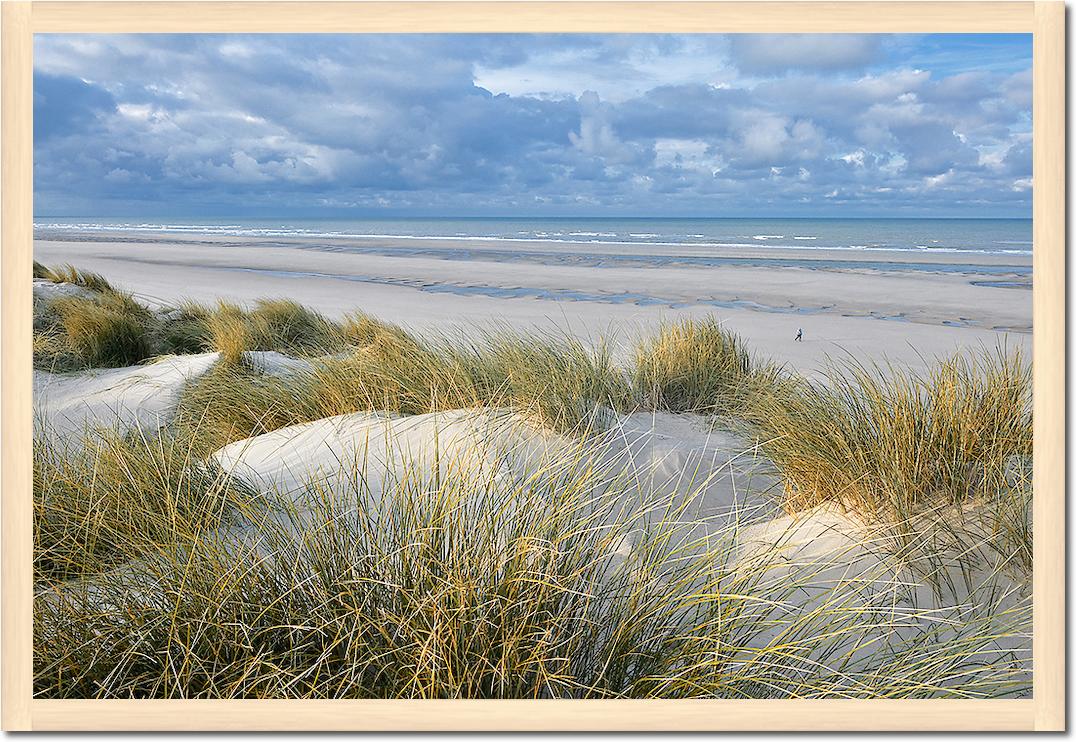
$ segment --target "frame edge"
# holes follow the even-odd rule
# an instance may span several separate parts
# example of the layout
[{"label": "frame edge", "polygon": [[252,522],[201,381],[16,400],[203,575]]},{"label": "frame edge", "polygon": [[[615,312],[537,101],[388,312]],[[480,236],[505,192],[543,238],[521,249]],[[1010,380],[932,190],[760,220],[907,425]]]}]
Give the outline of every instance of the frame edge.
[{"label": "frame edge", "polygon": [[1066,321],[1065,84],[1065,2],[1036,1],[1033,47],[1033,229],[1034,251],[1033,278],[1033,386],[1034,390],[1033,563],[1033,685],[1036,731],[1064,731],[1066,727],[1065,524],[1066,446],[1065,407],[1066,385]]},{"label": "frame edge", "polygon": [[0,147],[0,168],[6,189],[1,206],[3,248],[0,252],[0,284],[4,310],[0,319],[0,335],[5,352],[0,360],[0,385],[3,402],[0,424],[3,432],[0,515],[4,535],[0,555],[3,590],[0,626],[4,663],[0,675],[3,690],[0,719],[4,730],[29,730],[31,726],[32,680],[32,481],[27,461],[31,460],[32,435],[31,380],[29,362],[31,315],[30,282],[32,255],[32,39],[31,2],[19,1],[0,4],[0,38],[3,68],[0,102],[2,114],[2,143]]}]

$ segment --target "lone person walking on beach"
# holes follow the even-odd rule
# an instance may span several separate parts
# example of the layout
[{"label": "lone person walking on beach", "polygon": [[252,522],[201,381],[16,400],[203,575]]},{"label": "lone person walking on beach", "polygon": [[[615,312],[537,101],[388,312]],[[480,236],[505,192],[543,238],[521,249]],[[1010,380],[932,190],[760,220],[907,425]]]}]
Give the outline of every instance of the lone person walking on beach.
[{"label": "lone person walking on beach", "polygon": [[802,342],[803,336],[803,332],[802,328],[800,328],[795,338],[796,342]]}]

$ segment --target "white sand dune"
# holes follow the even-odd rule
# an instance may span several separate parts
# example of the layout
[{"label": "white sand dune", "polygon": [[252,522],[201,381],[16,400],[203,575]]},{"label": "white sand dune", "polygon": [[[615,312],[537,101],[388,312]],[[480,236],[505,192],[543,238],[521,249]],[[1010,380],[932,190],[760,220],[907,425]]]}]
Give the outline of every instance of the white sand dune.
[{"label": "white sand dune", "polygon": [[692,499],[686,518],[699,519],[727,518],[767,502],[761,492],[775,486],[772,470],[746,441],[730,433],[708,431],[704,417],[646,412],[620,417],[604,432],[584,444],[548,431],[505,409],[459,410],[404,417],[373,413],[343,415],[285,428],[227,445],[213,455],[225,471],[259,491],[284,495],[293,505],[302,507],[303,494],[311,485],[345,498],[361,490],[367,503],[378,502],[385,492],[404,481],[417,478],[425,482],[450,476],[464,476],[511,487],[554,479],[571,470],[592,469],[595,491],[615,488],[622,493],[638,493],[639,503],[622,503],[621,507],[649,508],[656,503],[675,507],[674,498]]},{"label": "white sand dune", "polygon": [[[738,547],[733,563],[733,576],[751,582],[738,584],[736,589],[767,597],[758,613],[759,630],[745,644],[754,648],[786,643],[789,655],[799,657],[808,673],[824,654],[841,657],[849,669],[875,661],[878,653],[897,652],[915,643],[929,642],[938,645],[959,640],[963,625],[978,621],[994,621],[1008,629],[977,647],[977,660],[987,666],[1016,656],[1031,674],[1031,614],[1028,610],[1030,577],[1008,567],[997,553],[990,555],[983,541],[969,547],[968,541],[922,549],[896,547],[889,534],[837,506],[827,505],[743,527],[737,534]],[[797,648],[797,637],[819,635],[824,629],[833,632],[830,641]],[[956,673],[951,684],[956,686],[967,679]],[[859,616],[846,608],[860,605]],[[843,625],[835,622],[835,616],[843,616]]]},{"label": "white sand dune", "polygon": [[530,449],[535,446],[568,447],[568,441],[531,426],[507,410],[460,410],[402,417],[373,412],[342,415],[288,427],[229,444],[212,456],[228,473],[260,491],[277,493],[300,505],[303,493],[313,484],[347,497],[359,487],[378,496],[391,486],[416,471],[425,479],[456,472],[494,476],[510,468],[513,473],[524,474],[528,462],[538,462]]},{"label": "white sand dune", "polygon": [[455,480],[454,496],[466,501],[457,506],[495,515],[504,532],[510,531],[512,518],[528,518],[533,497],[547,498],[564,488],[578,493],[576,518],[617,530],[606,555],[610,571],[628,564],[663,529],[667,529],[671,549],[700,554],[725,535],[730,525],[771,517],[776,507],[768,492],[778,484],[771,465],[746,441],[732,433],[711,431],[703,416],[644,412],[615,418],[607,430],[582,441],[556,434],[504,409],[468,409],[401,417],[372,413],[343,415],[285,428],[227,445],[212,456],[229,476],[268,496],[276,511],[255,516],[256,525],[240,526],[227,537],[247,546],[258,538],[265,517],[296,540],[325,521],[327,510],[344,513],[361,509],[364,518],[376,522],[406,498],[432,510],[443,503],[444,481]]},{"label": "white sand dune", "polygon": [[689,413],[641,412],[619,416],[603,435],[600,443],[605,457],[631,473],[640,491],[667,497],[677,494],[697,500],[687,515],[700,519],[724,518],[754,510],[771,502],[769,495],[779,484],[772,463],[764,457],[753,442],[733,432],[713,428],[706,417]]},{"label": "white sand dune", "polygon": [[145,365],[108,369],[97,369],[75,374],[58,374],[34,370],[35,432],[45,432],[59,443],[74,444],[92,428],[116,428],[123,432],[138,428],[149,431],[169,423],[173,417],[180,389],[189,380],[207,372],[218,361],[219,353],[204,353],[195,355],[171,356]]}]

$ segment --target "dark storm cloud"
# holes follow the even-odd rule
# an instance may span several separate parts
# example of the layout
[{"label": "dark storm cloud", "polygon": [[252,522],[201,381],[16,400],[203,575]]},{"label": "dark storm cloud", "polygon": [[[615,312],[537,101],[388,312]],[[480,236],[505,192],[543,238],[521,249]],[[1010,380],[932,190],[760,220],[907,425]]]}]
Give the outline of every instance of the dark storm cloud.
[{"label": "dark storm cloud", "polygon": [[34,135],[35,141],[43,142],[55,136],[75,135],[94,130],[97,118],[104,114],[114,112],[116,107],[115,98],[106,90],[75,77],[35,72],[33,78],[33,95]]}]

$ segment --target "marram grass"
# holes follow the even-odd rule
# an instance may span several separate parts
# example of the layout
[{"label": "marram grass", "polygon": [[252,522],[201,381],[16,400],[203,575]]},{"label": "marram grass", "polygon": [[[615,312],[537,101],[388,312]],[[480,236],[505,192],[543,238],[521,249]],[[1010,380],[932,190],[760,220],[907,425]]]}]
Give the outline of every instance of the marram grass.
[{"label": "marram grass", "polygon": [[149,357],[153,352],[145,326],[154,320],[148,311],[134,303],[129,297],[118,293],[108,292],[89,298],[74,296],[59,297],[50,301],[37,324],[42,325],[34,335],[34,366],[48,370],[66,371],[89,367],[134,365]]},{"label": "marram grass", "polygon": [[66,448],[55,440],[46,428],[35,435],[33,463],[35,582],[53,582],[90,575],[173,544],[194,530],[218,527],[232,510],[249,499],[249,492],[211,465],[194,457],[186,445],[164,431],[136,430],[125,435],[107,428],[88,432],[85,446]]},{"label": "marram grass", "polygon": [[602,408],[625,409],[634,406],[626,378],[614,367],[607,354],[587,348],[574,339],[555,337],[522,337],[495,332],[468,342],[420,341],[389,325],[363,336],[368,342],[342,355],[313,359],[309,370],[290,373],[286,378],[261,372],[240,362],[224,363],[188,385],[180,400],[176,424],[199,450],[207,453],[228,443],[285,426],[358,411],[383,411],[407,415],[476,407],[512,407],[553,430],[571,431],[596,420]]},{"label": "marram grass", "polygon": [[227,301],[209,307],[187,300],[177,307],[155,312],[138,303],[130,294],[114,287],[102,276],[67,265],[52,269],[35,262],[34,277],[85,288],[89,295],[68,295],[35,302],[35,367],[52,371],[74,371],[87,368],[127,366],[142,363],[159,355],[219,351],[227,362],[237,364],[245,351],[275,351],[298,355],[317,355],[341,350],[365,334],[389,326],[357,314],[340,325],[288,299],[261,299],[250,311]]},{"label": "marram grass", "polygon": [[[886,576],[902,558],[897,554],[846,581],[826,576],[828,565],[808,565],[776,582],[767,577],[780,555],[738,563],[734,529],[704,541],[698,538],[689,495],[678,504],[624,506],[637,498],[629,483],[593,464],[582,447],[569,460],[550,460],[544,470],[508,483],[487,473],[458,469],[436,478],[403,466],[375,501],[361,485],[367,473],[355,468],[348,498],[312,483],[300,505],[273,511],[241,506],[242,526],[207,532],[199,522],[170,531],[175,542],[151,559],[70,585],[40,584],[35,610],[35,690],[39,697],[156,698],[591,698],[1003,697],[1027,692],[1026,656],[1005,643],[1026,630],[1031,604],[1020,599],[987,616],[956,608],[940,614],[909,604],[903,583]],[[800,594],[820,587],[820,598],[803,604]],[[630,536],[637,545],[626,557],[621,544]]]},{"label": "marram grass", "polygon": [[33,266],[33,278],[38,279],[43,279],[58,283],[69,283],[80,286],[99,293],[112,293],[117,291],[102,275],[96,273],[79,269],[69,264],[65,264],[58,267],[50,268],[34,261]]},{"label": "marram grass", "polygon": [[760,396],[772,394],[786,382],[776,365],[756,359],[739,337],[712,318],[682,320],[662,326],[650,337],[643,340],[636,349],[633,378],[635,390],[649,407],[677,412],[688,412],[741,418],[751,414]]},{"label": "marram grass", "polygon": [[891,516],[906,515],[925,506],[981,502],[1006,493],[1013,487],[1013,471],[1032,454],[1031,388],[1030,369],[1019,353],[994,352],[967,353],[939,361],[924,377],[896,368],[856,364],[832,371],[822,383],[804,383],[782,395],[762,398],[756,414],[765,451],[783,471],[790,510],[799,510],[830,500],[858,510]]},{"label": "marram grass", "polygon": [[[809,381],[754,356],[737,336],[710,318],[665,325],[639,344],[628,368],[614,363],[603,344],[501,331],[425,339],[360,312],[337,323],[289,301],[264,301],[250,308],[224,303],[151,311],[92,273],[34,265],[35,277],[84,286],[91,294],[35,302],[35,366],[54,371],[143,363],[163,354],[220,351],[220,363],[182,389],[175,420],[158,431],[90,431],[81,446],[61,447],[42,428],[35,444],[35,692],[41,697],[442,697],[779,697],[1005,697],[1029,693],[1029,599],[1005,585],[1027,585],[1031,566],[1031,382],[1025,358],[1002,350],[957,354],[922,375],[884,366],[837,364],[821,381]],[[702,414],[740,431],[771,459],[784,481],[783,508],[791,513],[833,506],[869,522],[873,549],[886,554],[873,575],[818,586],[827,566],[786,573],[783,552],[738,562],[737,526],[703,544],[688,506],[629,508],[637,493],[592,461],[594,435],[618,413],[644,410]],[[312,482],[306,510],[267,511],[267,502],[223,474],[207,457],[223,444],[297,423],[363,410],[410,414],[503,406],[579,444],[576,462],[547,462],[545,475],[496,486],[474,471],[435,478],[404,470],[379,502],[349,499]],[[273,349],[308,361],[285,375],[260,371],[245,353]],[[952,600],[941,610],[917,607],[907,594],[910,577]],[[625,535],[648,533],[629,561],[614,569]],[[968,594],[969,575],[984,574],[1000,586]],[[368,473],[354,470],[355,494]]]}]

